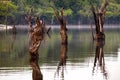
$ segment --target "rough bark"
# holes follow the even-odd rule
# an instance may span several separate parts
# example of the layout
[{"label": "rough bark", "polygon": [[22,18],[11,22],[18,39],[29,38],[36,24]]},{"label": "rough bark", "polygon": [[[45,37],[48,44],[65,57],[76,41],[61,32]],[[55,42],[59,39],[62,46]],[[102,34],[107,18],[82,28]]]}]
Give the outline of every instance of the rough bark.
[{"label": "rough bark", "polygon": [[31,54],[37,54],[38,52],[38,50],[42,40],[43,40],[43,34],[44,34],[42,26],[43,25],[42,22],[41,23],[39,19],[38,16],[36,20],[36,24],[35,28],[33,28],[32,32],[30,34],[31,41],[29,51]]},{"label": "rough bark", "polygon": [[61,39],[62,43],[63,44],[67,44],[67,34],[66,21],[64,14],[64,8],[62,8],[61,12],[61,16],[60,16],[58,11],[55,11],[56,16],[58,21],[60,25],[60,33],[61,37],[62,41]]},{"label": "rough bark", "polygon": [[108,0],[104,0],[104,3],[102,4],[100,9],[99,12],[100,13],[104,14],[104,12],[108,4]]},{"label": "rough bark", "polygon": [[96,39],[105,39],[104,28],[103,30],[104,26],[103,28],[105,17],[105,10],[108,4],[108,0],[104,0],[104,2],[101,6],[99,10],[100,11],[96,11],[94,7],[92,5],[92,12],[94,16],[95,25],[96,27]]},{"label": "rough bark", "polygon": [[[44,22],[39,20],[39,17],[37,17],[36,22],[36,26],[34,28],[30,27],[30,31],[31,30],[29,34],[30,35],[30,39],[31,41],[29,46],[30,60],[30,64],[33,70],[32,75],[33,80],[43,80],[43,76],[40,70],[38,63],[38,56],[39,58],[38,50],[40,46],[42,40],[44,39],[45,30],[44,26],[45,28],[45,23]],[[29,24],[30,26],[32,25],[30,24]]]},{"label": "rough bark", "polygon": [[63,9],[59,12],[61,12],[61,16],[60,16],[58,11],[55,11],[56,16],[58,21],[60,25],[60,29],[61,41],[61,45],[60,56],[60,60],[57,67],[57,71],[58,75],[59,73],[60,67],[62,71],[61,72],[62,79],[64,79],[64,68],[66,64],[67,54],[67,44],[68,46],[67,42],[68,44],[67,40],[68,36],[67,35],[66,20],[64,14],[64,8],[61,8]]}]

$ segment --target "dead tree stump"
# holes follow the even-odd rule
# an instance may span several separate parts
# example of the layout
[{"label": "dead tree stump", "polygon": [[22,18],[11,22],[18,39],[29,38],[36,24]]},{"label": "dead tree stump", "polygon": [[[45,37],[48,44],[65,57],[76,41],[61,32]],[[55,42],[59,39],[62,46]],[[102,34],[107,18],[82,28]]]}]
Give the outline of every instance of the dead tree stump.
[{"label": "dead tree stump", "polygon": [[32,22],[32,10],[31,8],[30,15],[26,17],[27,20],[29,24],[29,31],[30,39],[29,46],[30,60],[30,64],[33,70],[32,75],[33,80],[43,80],[43,76],[41,72],[38,64],[38,60],[39,56],[38,51],[39,48],[42,40],[43,40],[45,32],[45,28],[43,27],[45,27],[45,23],[42,22],[44,21],[40,21],[38,16],[36,19],[36,25],[33,29],[32,25],[33,27]]},{"label": "dead tree stump", "polygon": [[61,8],[63,9],[59,12],[61,12],[61,16],[60,16],[58,11],[55,11],[56,16],[58,21],[60,25],[60,31],[61,39],[62,43],[61,41],[62,44],[67,44],[67,36],[68,38],[67,34],[66,21],[64,14],[64,8]]},{"label": "dead tree stump", "polygon": [[96,7],[92,6],[92,12],[94,16],[94,18],[96,29],[96,35],[95,39],[105,39],[105,36],[103,28],[105,17],[105,8],[107,7],[108,3],[108,1],[106,0],[104,0],[104,2],[101,6],[99,10],[100,11],[95,10],[95,8]]},{"label": "dead tree stump", "polygon": [[33,31],[30,33],[31,41],[30,48],[29,49],[29,53],[33,54],[37,54],[38,52],[38,50],[42,40],[43,40],[43,34],[44,34],[42,26],[43,25],[42,21],[41,23],[38,17],[37,17],[36,21],[36,25],[34,29],[33,27]]}]

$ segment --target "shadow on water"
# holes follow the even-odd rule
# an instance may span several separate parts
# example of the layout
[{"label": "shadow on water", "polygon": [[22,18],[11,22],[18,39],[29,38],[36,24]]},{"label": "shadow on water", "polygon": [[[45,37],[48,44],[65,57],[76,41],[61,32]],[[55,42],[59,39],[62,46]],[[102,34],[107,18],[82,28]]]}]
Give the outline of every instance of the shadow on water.
[{"label": "shadow on water", "polygon": [[105,40],[100,40],[102,39],[96,41],[96,48],[94,60],[93,72],[92,70],[93,75],[98,73],[98,70],[100,70],[100,71],[103,75],[103,76],[105,79],[106,80],[108,79],[108,74],[106,70],[105,65],[104,53],[104,49],[103,49],[105,44]]}]

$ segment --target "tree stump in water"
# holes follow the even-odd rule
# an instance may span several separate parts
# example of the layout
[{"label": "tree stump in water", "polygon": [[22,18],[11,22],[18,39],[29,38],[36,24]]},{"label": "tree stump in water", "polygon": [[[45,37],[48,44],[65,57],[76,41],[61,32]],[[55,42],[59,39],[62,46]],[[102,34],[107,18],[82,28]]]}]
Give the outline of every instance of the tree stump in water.
[{"label": "tree stump in water", "polygon": [[108,4],[108,0],[104,0],[104,2],[101,6],[99,10],[100,11],[95,11],[95,9],[92,5],[92,12],[94,16],[94,18],[96,29],[96,35],[95,39],[105,39],[105,36],[103,28],[105,17],[105,8],[106,8]]},{"label": "tree stump in water", "polygon": [[66,21],[64,14],[64,8],[62,8],[61,12],[61,16],[60,16],[58,11],[55,11],[56,16],[58,21],[60,25],[60,30],[61,40],[62,42],[60,43],[65,44],[67,44],[67,36],[68,38],[67,34]]},{"label": "tree stump in water", "polygon": [[38,52],[38,50],[42,40],[43,40],[43,36],[44,32],[43,34],[42,21],[41,23],[39,19],[37,16],[36,23],[35,29],[34,27],[30,34],[31,40],[29,51],[29,53],[33,54],[37,54]]},{"label": "tree stump in water", "polygon": [[30,14],[27,18],[26,16],[26,18],[29,24],[29,33],[30,37],[29,35],[30,39],[29,46],[30,60],[30,64],[33,70],[32,75],[33,80],[43,80],[43,76],[40,70],[38,63],[39,53],[38,55],[38,50],[40,46],[41,42],[42,41],[44,37],[42,36],[45,34],[45,30],[44,26],[45,28],[45,23],[42,22],[44,21],[40,21],[38,16],[36,19],[36,25],[33,29],[32,24],[32,19],[31,21],[32,17],[32,8]]},{"label": "tree stump in water", "polygon": [[[66,65],[67,51],[67,43],[68,45],[67,38],[68,38],[67,34],[66,21],[64,14],[64,8],[62,8],[61,12],[61,16],[60,16],[58,11],[55,11],[56,16],[58,21],[60,25],[60,29],[61,41],[61,48],[60,55],[60,59],[59,63],[57,67],[57,72],[59,75],[59,71],[61,67],[62,73],[60,74],[64,74],[64,66]],[[64,78],[64,75],[61,75],[62,78]]]},{"label": "tree stump in water", "polygon": [[44,28],[43,28],[45,24],[46,23],[41,22],[39,19],[39,17],[37,17],[36,22],[36,26],[34,28],[32,27],[31,18],[29,22],[30,27],[29,28],[30,42],[29,48],[30,58],[30,64],[32,68],[33,72],[32,71],[32,76],[33,80],[43,80],[43,76],[38,64],[38,59],[39,57],[38,50],[40,46],[42,39],[43,41],[43,36],[45,33],[44,32]]}]

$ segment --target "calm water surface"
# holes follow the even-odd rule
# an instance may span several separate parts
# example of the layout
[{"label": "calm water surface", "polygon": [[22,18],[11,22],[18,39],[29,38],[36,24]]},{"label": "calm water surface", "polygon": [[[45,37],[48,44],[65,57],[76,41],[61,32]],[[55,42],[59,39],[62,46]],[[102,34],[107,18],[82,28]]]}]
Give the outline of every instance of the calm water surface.
[{"label": "calm water surface", "polygon": [[[43,76],[43,79],[44,80],[120,80],[120,34],[119,36],[120,32],[119,25],[115,28],[114,29],[112,24],[112,29],[105,29],[106,40],[99,44],[100,45],[95,42],[92,41],[91,33],[89,29],[85,28],[81,28],[81,26],[78,28],[74,28],[77,26],[69,26],[71,27],[75,27],[71,29],[68,29],[68,44],[67,46],[63,45],[61,45],[61,40],[59,32],[59,29],[52,29],[50,33],[50,36],[46,35],[45,39],[40,46],[39,51],[39,56],[37,59],[31,60],[28,49],[29,47],[29,39],[28,30],[18,29],[17,30],[17,34],[15,35],[9,30],[6,35],[5,31],[0,31],[0,80],[42,80],[42,79],[36,79],[34,78],[39,76]],[[40,69],[35,71],[33,70],[37,68],[41,68]],[[61,56],[62,53],[64,53],[64,56]],[[53,26],[56,27],[60,27],[58,26]]]}]

